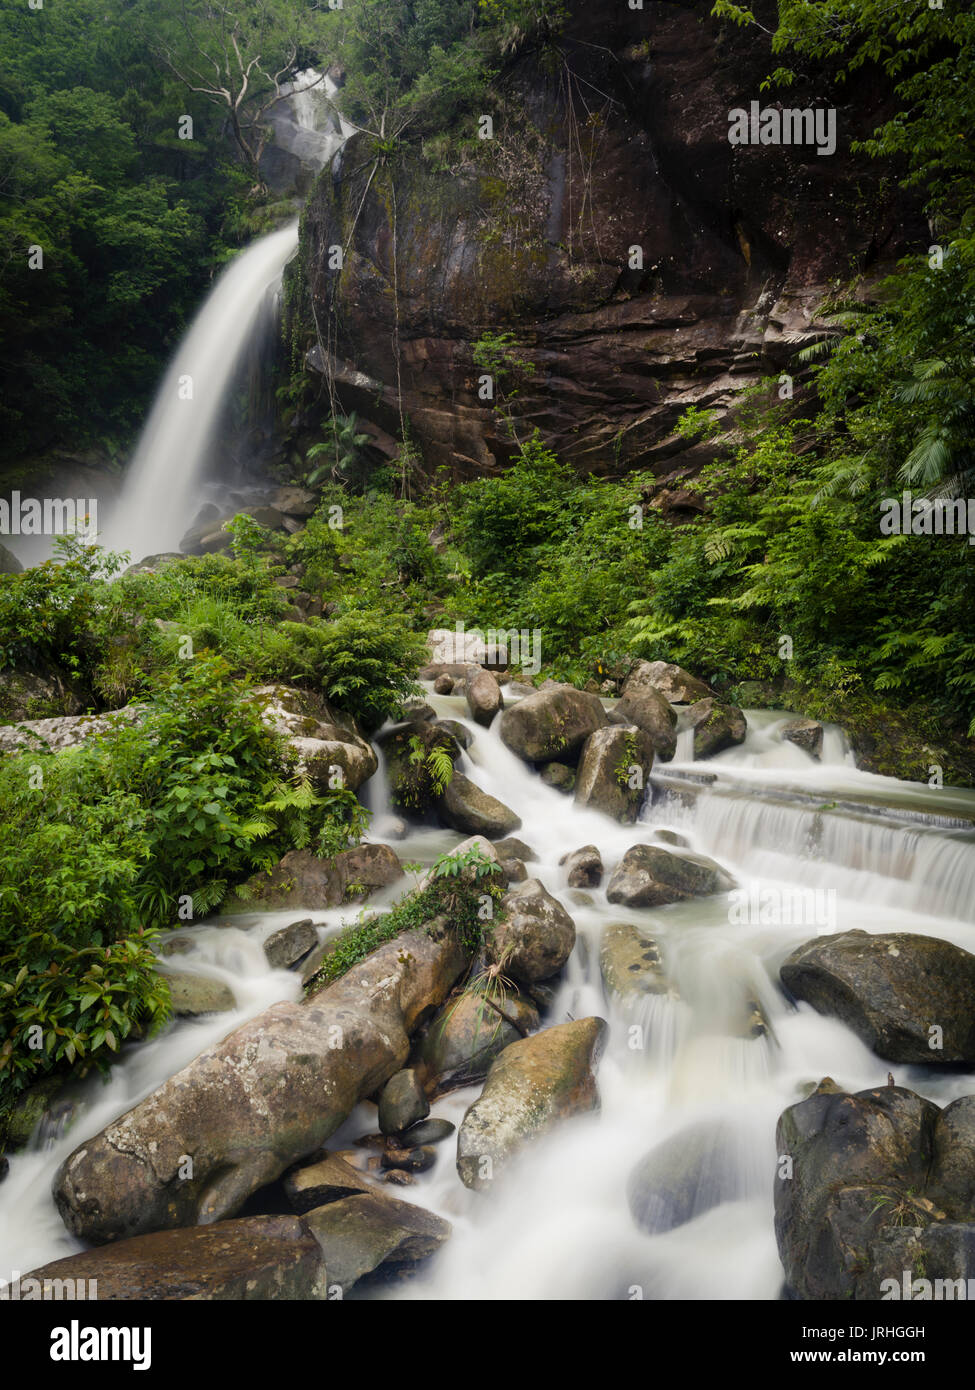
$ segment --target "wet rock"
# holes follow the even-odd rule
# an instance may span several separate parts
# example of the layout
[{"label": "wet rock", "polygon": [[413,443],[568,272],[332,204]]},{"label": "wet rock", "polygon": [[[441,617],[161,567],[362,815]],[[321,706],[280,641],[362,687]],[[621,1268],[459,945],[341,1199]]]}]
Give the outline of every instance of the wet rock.
[{"label": "wet rock", "polygon": [[457,1169],[466,1187],[487,1191],[520,1148],[564,1118],[598,1109],[599,1099],[593,1071],[605,1037],[606,1023],[592,1017],[543,1030],[506,1048],[492,1065],[481,1096],[466,1111],[458,1136]]},{"label": "wet rock", "polygon": [[516,995],[498,1001],[498,1009],[478,992],[468,991],[448,1003],[430,1023],[420,1049],[420,1057],[431,1077],[439,1078],[440,1083],[478,1080],[486,1075],[493,1060],[510,1044],[539,1027],[538,1012],[529,1001]]},{"label": "wet rock", "polygon": [[523,983],[529,984],[546,979],[557,973],[567,961],[575,944],[576,932],[572,919],[558,901],[552,897],[537,879],[529,879],[509,891],[502,900],[501,916],[487,936],[486,953],[490,961],[501,966],[504,973]]},{"label": "wet rock", "polygon": [[513,837],[507,837],[494,842],[494,847],[499,859],[517,858],[525,862],[537,860],[537,854],[521,840]]},{"label": "wet rock", "polygon": [[801,748],[818,761],[821,757],[824,735],[823,725],[817,721],[805,718],[798,718],[791,721],[781,729],[781,738]]},{"label": "wet rock", "polygon": [[654,758],[653,743],[649,735],[634,726],[613,726],[597,730],[587,739],[581,756],[575,788],[575,801],[579,805],[598,810],[625,824],[634,823],[642,805]]},{"label": "wet rock", "polygon": [[612,923],[604,929],[600,943],[599,962],[602,978],[607,992],[627,1002],[650,995],[662,995],[670,992],[656,939],[643,935],[634,925],[627,923]]},{"label": "wet rock", "polygon": [[453,691],[454,685],[454,678],[442,672],[434,681],[434,692],[441,695],[449,695]]},{"label": "wet rock", "polygon": [[746,1178],[735,1150],[740,1148],[735,1130],[729,1125],[707,1121],[686,1128],[654,1148],[636,1165],[627,1183],[627,1197],[631,1212],[638,1226],[649,1234],[658,1234],[682,1225],[723,1202],[736,1200],[746,1195]]},{"label": "wet rock", "polygon": [[745,741],[747,729],[745,718],[741,710],[736,706],[720,702],[710,697],[695,702],[685,712],[678,727],[682,728],[694,728],[693,750],[695,759],[705,759]]},{"label": "wet rock", "polygon": [[975,1094],[958,1098],[943,1109],[938,1116],[934,1127],[932,1160],[926,1195],[955,1220],[975,1221]]},{"label": "wet rock", "polygon": [[282,928],[270,935],[264,942],[264,952],[269,964],[274,968],[287,968],[299,961],[319,945],[318,933],[310,919],[304,919]]},{"label": "wet rock", "polygon": [[334,788],[337,769],[346,788],[355,792],[375,772],[379,763],[374,749],[359,733],[351,717],[333,710],[324,701],[308,692],[285,686],[273,685],[254,689],[252,696],[261,706],[263,720],[271,729],[285,738],[294,758],[295,772],[308,778],[315,790],[324,791]]},{"label": "wet rock", "polygon": [[326,1265],[319,1245],[298,1216],[261,1216],[146,1234],[61,1259],[40,1267],[21,1280],[20,1297],[26,1297],[28,1277],[58,1289],[57,1280],[97,1281],[97,1301],[193,1300],[198,1301],[280,1300],[324,1300],[327,1296]]},{"label": "wet rock", "polygon": [[295,1213],[299,1215],[336,1200],[359,1193],[372,1193],[375,1186],[350,1164],[334,1153],[330,1153],[314,1164],[294,1170],[285,1177],[283,1185],[289,1201]]},{"label": "wet rock", "polygon": [[198,1016],[212,1013],[233,1011],[236,1007],[235,997],[227,985],[217,980],[186,972],[165,972],[165,977],[169,986],[174,1014],[179,1017]]},{"label": "wet rock", "polygon": [[419,1146],[428,1145],[441,1142],[455,1132],[455,1124],[445,1119],[435,1117],[424,1120],[413,1126],[398,1137],[399,1146],[404,1149]]},{"label": "wet rock", "polygon": [[[277,1004],[198,1056],[135,1107],[75,1150],[61,1167],[54,1184],[55,1200],[68,1229],[85,1241],[99,1243],[154,1229],[217,1221],[234,1214],[252,1192],[273,1181],[304,1156],[318,1151],[360,1100],[372,1094],[408,1060],[411,1035],[421,1018],[443,1002],[469,959],[454,933],[438,920],[382,946],[331,985],[302,1002]],[[183,1179],[186,1154],[193,1155],[193,1176]]]},{"label": "wet rock", "polygon": [[654,754],[664,761],[672,759],[676,750],[676,734],[677,714],[667,699],[654,686],[637,684],[630,688],[610,711],[608,717],[611,723],[637,727],[648,736]]},{"label": "wet rock", "polygon": [[714,694],[711,688],[704,682],[695,677],[679,666],[661,661],[654,662],[638,661],[631,669],[622,686],[623,698],[648,690],[655,691],[671,705],[690,704]]},{"label": "wet rock", "polygon": [[502,713],[500,727],[502,742],[517,755],[528,762],[574,761],[590,735],[607,724],[606,714],[598,697],[570,686],[556,684],[525,697]]},{"label": "wet rock", "polygon": [[485,792],[464,775],[455,771],[439,803],[439,815],[444,824],[462,833],[494,839],[506,836],[521,826],[521,818],[496,798]]},{"label": "wet rock", "polygon": [[924,1194],[939,1108],[902,1087],[884,1086],[850,1095],[827,1085],[781,1114],[776,1133],[777,1177],[774,1186],[776,1236],[789,1290],[795,1298],[815,1300],[878,1297],[873,1264],[892,1227],[923,1227],[942,1216]]},{"label": "wet rock", "polygon": [[673,847],[690,849],[690,843],[686,836],[668,829],[658,829],[653,831],[651,838],[653,841]]},{"label": "wet rock", "polygon": [[466,697],[471,716],[476,723],[485,727],[489,726],[495,717],[502,709],[504,704],[501,689],[495,677],[488,671],[483,669],[467,681]]},{"label": "wet rock", "polygon": [[439,751],[445,752],[454,763],[459,756],[461,744],[451,731],[453,721],[422,722],[402,724],[380,735],[377,739],[385,756],[387,776],[393,805],[401,812],[414,819],[429,817],[438,805],[441,795],[430,768],[430,754]]},{"label": "wet rock", "polygon": [[468,728],[457,720],[447,719],[439,719],[436,726],[440,731],[449,735],[461,749],[465,750],[470,747],[473,741],[473,736]]},{"label": "wet rock", "polygon": [[716,863],[707,857],[686,852],[677,853],[659,846],[640,844],[629,849],[612,875],[606,891],[609,902],[635,907],[656,907],[697,897],[725,892],[734,887],[734,879]]},{"label": "wet rock", "polygon": [[557,790],[567,794],[574,790],[576,779],[576,769],[558,761],[548,762],[541,770],[540,776],[543,783]]},{"label": "wet rock", "polygon": [[395,1134],[422,1120],[429,1114],[430,1106],[416,1073],[408,1068],[394,1074],[384,1086],[379,1099],[379,1127],[383,1134]]},{"label": "wet rock", "polygon": [[263,910],[334,907],[352,898],[360,900],[377,890],[395,883],[404,876],[399,859],[388,845],[359,845],[324,861],[308,850],[290,850],[268,874],[256,873],[247,882],[246,895],[233,894],[225,900],[220,911],[230,914]]},{"label": "wet rock", "polygon": [[58,1097],[65,1087],[65,1078],[61,1076],[49,1076],[37,1082],[19,1094],[10,1104],[4,1119],[6,1147],[11,1151],[23,1148],[30,1142],[35,1132],[48,1115],[54,1111]]},{"label": "wet rock", "polygon": [[522,860],[513,858],[500,860],[501,868],[505,875],[508,886],[525,881],[528,876],[526,866]]},{"label": "wet rock", "polygon": [[813,939],[796,949],[781,966],[781,981],[795,998],[803,1000],[819,1012],[841,1019],[878,1056],[894,1062],[939,1065],[975,1062],[975,956],[938,938],[906,933],[869,934],[858,930]]},{"label": "wet rock", "polygon": [[338,1286],[346,1295],[363,1276],[379,1273],[397,1274],[412,1268],[435,1253],[450,1236],[450,1224],[432,1213],[414,1205],[377,1192],[355,1196],[325,1205],[307,1214],[303,1219],[318,1243],[325,1260],[330,1288]]},{"label": "wet rock", "polygon": [[559,863],[566,868],[568,885],[575,888],[598,887],[603,877],[603,864],[598,848],[593,845],[587,845],[560,859]]},{"label": "wet rock", "polygon": [[407,1149],[387,1148],[381,1156],[381,1167],[385,1170],[395,1169],[413,1173],[427,1171],[436,1163],[436,1152],[432,1147],[418,1146]]},{"label": "wet rock", "polygon": [[414,1184],[415,1180],[414,1175],[401,1169],[389,1169],[383,1175],[383,1180],[387,1183],[397,1186],[409,1186]]}]

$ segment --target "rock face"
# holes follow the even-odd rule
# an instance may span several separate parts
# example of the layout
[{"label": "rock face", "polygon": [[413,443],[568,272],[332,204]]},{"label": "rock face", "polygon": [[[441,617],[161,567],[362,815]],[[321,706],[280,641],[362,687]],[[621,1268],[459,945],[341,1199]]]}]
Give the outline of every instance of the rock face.
[{"label": "rock face", "polygon": [[640,844],[628,850],[612,876],[606,890],[608,901],[634,907],[657,907],[695,897],[725,892],[734,887],[734,879],[710,858],[685,851],[678,853],[656,845]]},{"label": "rock face", "polygon": [[336,769],[340,770],[344,786],[355,792],[377,770],[378,760],[372,746],[359,734],[351,717],[334,712],[322,701],[308,692],[285,686],[267,686],[254,689],[251,696],[261,703],[263,722],[285,738],[294,756],[296,771],[307,776],[316,790],[325,791],[335,786]]},{"label": "rock face", "polygon": [[248,896],[233,895],[224,902],[221,911],[230,913],[280,909],[337,906],[353,896],[350,890],[356,885],[355,898],[361,899],[377,889],[391,885],[403,877],[403,869],[398,858],[388,846],[366,844],[344,851],[327,860],[320,859],[308,850],[289,851],[268,874],[257,873],[247,881]]},{"label": "rock face", "polygon": [[529,879],[510,890],[502,900],[500,918],[486,937],[486,953],[490,961],[501,966],[503,972],[524,984],[530,984],[547,979],[558,972],[567,961],[575,944],[576,932],[572,919],[558,901],[552,897],[537,879]]},{"label": "rock face", "polygon": [[893,1278],[901,1290],[905,1270],[911,1279],[975,1278],[975,1207],[972,1203],[972,1097],[964,1097],[939,1113],[938,1107],[903,1087],[886,1086],[849,1095],[827,1079],[812,1096],[783,1112],[776,1133],[779,1175],[774,1186],[776,1236],[790,1294],[801,1299],[880,1299],[888,1291],[881,1281]]},{"label": "rock face", "polygon": [[470,835],[482,835],[490,839],[501,838],[520,828],[522,821],[515,813],[496,798],[485,792],[464,775],[455,771],[440,801],[439,812],[444,824],[462,833]]},{"label": "rock face", "polygon": [[470,991],[449,1002],[429,1024],[419,1055],[430,1076],[443,1082],[473,1081],[484,1077],[494,1059],[510,1044],[539,1027],[539,1014],[531,1002],[518,996],[508,995],[500,1006],[502,1012],[498,1012],[489,1001]]},{"label": "rock face", "polygon": [[547,1131],[559,1119],[597,1109],[600,1103],[593,1071],[607,1030],[604,1020],[592,1017],[543,1030],[506,1048],[492,1065],[481,1095],[466,1112],[458,1136],[457,1170],[466,1186],[483,1191],[488,1190],[515,1153],[528,1141]]},{"label": "rock face", "polygon": [[839,1018],[881,1057],[894,1062],[938,1065],[975,1062],[975,955],[936,938],[906,933],[871,934],[857,930],[811,940],[795,950],[781,966],[781,981],[794,996],[811,1004],[818,1012]]},{"label": "rock face", "polygon": [[[905,194],[880,188],[881,173],[849,154],[848,141],[867,137],[880,120],[881,93],[870,82],[829,89],[842,144],[828,161],[810,147],[730,146],[726,113],[755,99],[774,59],[765,36],[692,10],[647,0],[643,12],[571,1],[560,47],[576,80],[574,110],[566,110],[561,73],[547,73],[528,44],[506,73],[505,143],[488,141],[449,179],[430,161],[407,155],[397,164],[395,196],[371,174],[369,136],[349,140],[339,178],[318,180],[303,218],[302,257],[319,321],[334,321],[338,335],[327,363],[313,348],[308,359],[316,370],[329,370],[343,405],[388,438],[398,432],[397,340],[403,401],[430,470],[446,465],[456,477],[494,470],[515,447],[495,411],[479,400],[471,346],[487,324],[505,324],[527,345],[522,355],[536,369],[519,384],[516,408],[526,434],[537,424],[549,445],[582,470],[615,474],[639,466],[665,478],[692,471],[713,456],[711,444],[690,445],[674,428],[689,403],[715,410],[721,420],[740,389],[783,367],[819,327],[815,311],[830,280],[873,266],[880,246],[892,262],[927,233],[923,221],[905,213]],[[790,104],[808,108],[821,99],[825,79],[813,69],[789,91]],[[584,158],[577,147],[593,91],[612,101],[612,119],[589,123]],[[347,249],[341,277],[328,268],[327,247]],[[630,269],[633,246],[643,249],[642,269]]]},{"label": "rock face", "polygon": [[819,760],[821,756],[824,736],[824,730],[822,724],[815,720],[803,718],[798,718],[791,721],[782,728],[781,736],[784,740],[794,744],[810,754],[814,759]]},{"label": "rock face", "polygon": [[745,741],[747,730],[746,720],[741,710],[736,706],[719,702],[711,697],[694,702],[687,710],[680,727],[690,727],[694,729],[693,751],[695,759],[705,759]]},{"label": "rock face", "polygon": [[476,723],[486,727],[490,725],[494,718],[503,707],[503,699],[501,689],[495,677],[488,670],[480,670],[467,681],[466,698],[472,717]]},{"label": "rock face", "polygon": [[[54,1196],[67,1227],[85,1241],[100,1243],[161,1228],[211,1223],[233,1215],[252,1192],[275,1178],[302,1157],[318,1150],[360,1099],[371,1094],[406,1063],[410,1036],[422,1015],[443,1001],[468,960],[455,935],[431,923],[426,931],[408,932],[374,952],[332,985],[301,1003],[276,1005],[200,1055],[139,1104],[71,1154],[55,1180]],[[186,1156],[192,1157],[192,1177],[186,1177]]]},{"label": "rock face", "polygon": [[20,1298],[27,1296],[29,1278],[58,1287],[57,1280],[97,1280],[97,1301],[164,1300],[222,1301],[227,1300],[324,1300],[328,1295],[325,1261],[319,1244],[303,1221],[291,1215],[255,1216],[196,1228],[161,1231],[121,1240],[105,1248],[91,1250],[47,1264],[21,1280]]},{"label": "rock face", "polygon": [[607,717],[598,696],[564,685],[557,685],[537,692],[505,710],[501,717],[501,737],[506,746],[520,757],[529,762],[574,761],[590,735],[607,724]]},{"label": "rock face", "polygon": [[654,754],[665,761],[672,759],[676,750],[676,733],[677,713],[669,702],[655,687],[636,685],[624,695],[610,711],[608,716],[611,723],[638,727],[649,738]]},{"label": "rock face", "polygon": [[625,825],[634,823],[642,805],[654,758],[654,745],[650,735],[635,726],[619,726],[613,725],[596,731],[585,741],[575,786],[575,799],[577,804],[599,810]]},{"label": "rock face", "polygon": [[642,934],[631,923],[613,923],[604,929],[600,943],[599,963],[603,982],[608,993],[616,996],[626,1004],[651,995],[660,995],[669,993],[668,983],[663,967],[659,948],[655,940]]},{"label": "rock face", "polygon": [[[679,666],[661,661],[653,662],[639,661],[632,668],[623,683],[622,698],[635,698],[653,693],[671,705],[690,704],[713,695],[711,688]],[[670,723],[676,722],[675,714]]]}]

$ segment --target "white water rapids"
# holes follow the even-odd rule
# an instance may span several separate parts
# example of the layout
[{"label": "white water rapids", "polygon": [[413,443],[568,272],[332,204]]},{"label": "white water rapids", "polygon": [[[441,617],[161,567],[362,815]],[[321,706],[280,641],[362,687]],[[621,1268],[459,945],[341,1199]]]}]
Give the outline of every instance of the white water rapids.
[{"label": "white water rapids", "polygon": [[[650,911],[609,906],[602,889],[568,890],[560,857],[589,842],[599,847],[608,877],[625,850],[661,827],[674,830],[729,869],[744,889],[811,887],[835,891],[836,921],[828,930],[907,931],[936,935],[975,953],[975,792],[939,790],[856,771],[838,730],[829,730],[822,765],[779,737],[784,716],[750,712],[747,743],[705,763],[658,764],[661,782],[697,788],[681,800],[657,799],[637,826],[623,827],[552,789],[501,744],[497,726],[487,731],[467,720],[464,700],[430,695],[438,714],[461,720],[474,737],[460,769],[518,813],[524,825],[516,833],[538,856],[527,869],[564,903],[576,922],[579,939],[545,1026],[595,1013],[610,1020],[610,1036],[598,1069],[601,1112],[567,1121],[525,1149],[488,1194],[469,1192],[456,1176],[454,1138],[437,1145],[437,1165],[397,1195],[439,1212],[453,1223],[453,1236],[422,1276],[384,1296],[414,1299],[776,1299],[782,1278],[771,1221],[778,1114],[827,1074],[850,1091],[882,1084],[890,1069],[838,1022],[789,1004],[776,981],[785,954],[820,930],[811,925],[735,924],[726,894]],[[81,1247],[64,1231],[49,1192],[55,1172],[68,1153],[218,1038],[277,999],[297,997],[297,977],[265,966],[260,939],[302,914],[295,911],[191,930],[197,953],[177,960],[230,983],[238,999],[238,1013],[174,1025],[164,1037],[131,1049],[107,1085],[87,1084],[87,1107],[68,1132],[11,1158],[10,1175],[0,1186],[0,1270],[28,1270]],[[635,1226],[626,1201],[626,1179],[638,1160],[661,1141],[700,1121],[724,1125],[716,1177],[728,1199],[669,1232],[650,1237]],[[641,1015],[625,1013],[604,994],[597,961],[600,934],[613,921],[631,921],[657,941],[677,998],[656,998]],[[894,1066],[895,1080],[942,1104],[975,1090],[972,1075]],[[390,840],[402,860],[429,863],[463,838],[451,831],[411,827],[406,839]],[[375,1106],[364,1103],[329,1142],[335,1150],[376,1129]],[[735,1022],[743,998],[759,1001],[769,1024],[768,1037],[744,1037]],[[479,1088],[467,1088],[435,1101],[432,1113],[459,1122]],[[393,828],[383,787],[370,788],[377,839]],[[309,914],[326,930],[355,915],[340,909]],[[647,1046],[631,1049],[633,1022],[646,1026]]]}]

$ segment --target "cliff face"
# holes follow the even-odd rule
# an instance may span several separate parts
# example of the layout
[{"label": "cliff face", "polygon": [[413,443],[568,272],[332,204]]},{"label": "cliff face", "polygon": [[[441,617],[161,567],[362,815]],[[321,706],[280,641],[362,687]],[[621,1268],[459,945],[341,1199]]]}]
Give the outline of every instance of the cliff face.
[{"label": "cliff face", "polygon": [[[709,4],[649,3],[642,12],[575,1],[559,60],[546,65],[525,51],[502,77],[493,139],[478,141],[474,118],[415,156],[396,155],[377,167],[367,137],[356,136],[345,149],[338,177],[322,176],[308,205],[302,231],[304,264],[321,338],[308,357],[314,367],[330,370],[341,405],[370,423],[387,451],[399,429],[398,395],[429,466],[448,465],[459,476],[491,470],[511,454],[511,441],[490,404],[479,400],[471,345],[484,330],[514,332],[535,372],[521,380],[512,409],[581,470],[611,474],[639,466],[664,477],[697,468],[708,450],[674,435],[675,423],[689,404],[726,412],[742,387],[785,366],[815,327],[814,310],[828,287],[927,244],[926,225],[863,155],[850,155],[849,141],[868,135],[885,115],[882,89],[866,80],[834,90],[810,74],[780,95],[760,92],[761,81],[778,63],[759,31],[725,27],[708,17]],[[836,153],[819,154],[815,145],[730,145],[728,112],[751,104],[836,108]],[[342,271],[328,269],[328,247],[347,247]],[[643,269],[629,267],[634,246],[642,249]]]}]

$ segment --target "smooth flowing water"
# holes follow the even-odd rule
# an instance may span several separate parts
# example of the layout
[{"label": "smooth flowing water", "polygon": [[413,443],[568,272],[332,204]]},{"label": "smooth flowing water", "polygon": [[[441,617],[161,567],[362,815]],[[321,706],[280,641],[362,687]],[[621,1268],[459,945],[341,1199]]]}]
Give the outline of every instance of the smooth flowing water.
[{"label": "smooth flowing water", "polygon": [[[782,1283],[772,1224],[776,1121],[781,1111],[827,1074],[851,1091],[882,1084],[890,1069],[840,1023],[788,1002],[777,982],[778,966],[793,947],[825,930],[908,931],[936,935],[974,952],[975,793],[940,790],[856,771],[839,730],[829,730],[821,765],[779,737],[786,717],[750,712],[747,743],[708,762],[660,764],[660,784],[637,826],[623,827],[548,787],[501,743],[497,726],[487,731],[467,719],[463,700],[428,695],[438,714],[463,721],[474,738],[460,769],[520,814],[522,838],[536,855],[527,870],[563,902],[577,924],[578,940],[546,1025],[596,1013],[611,1024],[598,1072],[601,1112],[567,1121],[525,1149],[487,1194],[469,1192],[458,1180],[453,1141],[439,1145],[436,1166],[402,1195],[449,1218],[455,1234],[423,1276],[383,1296],[414,1299],[540,1298],[775,1299]],[[0,1188],[0,1266],[26,1270],[78,1246],[64,1233],[48,1191],[65,1154],[227,1031],[275,999],[296,997],[296,977],[263,966],[258,941],[295,914],[256,918],[252,927],[193,927],[197,954],[178,958],[231,983],[241,1008],[236,1015],[177,1025],[163,1039],[132,1049],[107,1088],[91,1083],[70,1133],[38,1137],[34,1150],[12,1159],[10,1176]],[[608,904],[603,888],[624,850],[662,828],[675,831],[724,865],[747,891],[815,889],[832,905],[830,923],[742,920],[726,894],[654,910],[627,910]],[[638,1160],[661,1141],[703,1124],[713,1131],[710,1182],[723,1199],[677,1229],[647,1236],[633,1222],[626,1198],[627,1177]],[[672,990],[635,1011],[606,996],[597,964],[601,934],[614,921],[631,922],[658,943]],[[376,813],[375,838],[386,838],[405,861],[430,862],[462,838],[451,831],[412,827],[405,834],[378,782],[368,793]],[[975,1076],[894,1066],[895,1080],[941,1103],[975,1091]],[[599,848],[607,872],[601,889],[569,890],[560,857],[589,842]],[[364,1103],[328,1143],[337,1149],[376,1127],[375,1107]],[[467,1088],[435,1101],[433,1112],[459,1123],[479,1088]],[[742,1019],[756,1005],[765,1016],[767,1033],[752,1037]],[[313,914],[324,931],[336,928],[343,911]]]}]

